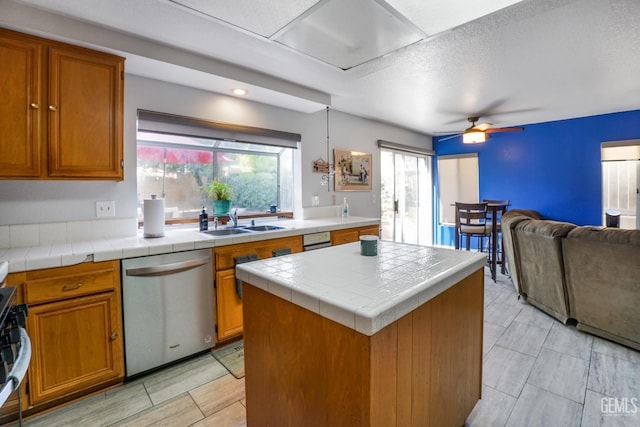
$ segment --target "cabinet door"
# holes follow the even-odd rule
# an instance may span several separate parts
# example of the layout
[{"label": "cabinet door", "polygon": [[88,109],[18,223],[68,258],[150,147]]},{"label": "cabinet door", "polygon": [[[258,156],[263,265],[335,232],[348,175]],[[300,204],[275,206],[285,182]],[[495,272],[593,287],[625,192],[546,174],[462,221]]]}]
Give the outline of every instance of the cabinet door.
[{"label": "cabinet door", "polygon": [[27,327],[32,343],[32,358],[29,370],[30,394],[30,404],[35,405],[112,382],[118,382],[124,375],[124,368],[121,318],[116,291],[30,307],[27,319]]},{"label": "cabinet door", "polygon": [[216,282],[217,314],[217,332],[219,341],[241,334],[243,326],[242,305],[242,301],[238,296],[236,290],[235,269],[227,269],[229,270],[218,271],[215,278]]},{"label": "cabinet door", "polygon": [[48,118],[49,176],[56,177],[107,179],[121,180],[123,176],[121,164],[123,155],[122,122],[123,100],[123,78],[124,60],[119,57],[65,45],[53,45],[49,50],[49,93]]},{"label": "cabinet door", "polygon": [[0,177],[38,177],[41,172],[41,135],[42,87],[41,81],[42,59],[42,49],[39,43],[0,29],[0,85],[2,89],[2,94],[0,102]]}]

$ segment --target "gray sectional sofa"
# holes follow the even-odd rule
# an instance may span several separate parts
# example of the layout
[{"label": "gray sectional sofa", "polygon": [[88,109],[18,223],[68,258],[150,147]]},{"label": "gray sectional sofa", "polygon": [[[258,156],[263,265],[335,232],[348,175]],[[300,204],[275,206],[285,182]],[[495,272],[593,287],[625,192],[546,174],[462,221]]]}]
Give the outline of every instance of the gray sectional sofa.
[{"label": "gray sectional sofa", "polygon": [[541,215],[534,211],[512,210],[502,217],[503,239],[507,260],[516,290],[529,303],[564,323],[574,318],[579,329],[640,350],[640,230],[629,230],[575,225],[570,223],[541,219]]}]

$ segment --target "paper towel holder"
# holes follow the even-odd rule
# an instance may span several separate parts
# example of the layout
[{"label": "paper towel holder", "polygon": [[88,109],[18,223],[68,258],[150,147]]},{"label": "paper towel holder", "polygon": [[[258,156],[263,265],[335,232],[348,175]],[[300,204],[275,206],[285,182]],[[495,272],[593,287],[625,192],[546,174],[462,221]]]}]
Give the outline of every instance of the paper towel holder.
[{"label": "paper towel holder", "polygon": [[151,194],[151,199],[144,200],[144,208],[143,212],[144,218],[144,237],[164,237],[165,210],[164,199],[158,198],[155,194]]}]

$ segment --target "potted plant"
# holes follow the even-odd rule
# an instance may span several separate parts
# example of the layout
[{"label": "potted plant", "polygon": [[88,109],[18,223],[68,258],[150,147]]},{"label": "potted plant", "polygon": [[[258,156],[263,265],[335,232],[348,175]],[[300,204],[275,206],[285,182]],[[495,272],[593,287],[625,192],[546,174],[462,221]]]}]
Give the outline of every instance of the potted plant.
[{"label": "potted plant", "polygon": [[230,211],[231,201],[233,194],[232,188],[227,184],[217,180],[214,180],[210,183],[202,188],[204,190],[212,201],[213,207],[213,212],[214,216],[224,216]]}]

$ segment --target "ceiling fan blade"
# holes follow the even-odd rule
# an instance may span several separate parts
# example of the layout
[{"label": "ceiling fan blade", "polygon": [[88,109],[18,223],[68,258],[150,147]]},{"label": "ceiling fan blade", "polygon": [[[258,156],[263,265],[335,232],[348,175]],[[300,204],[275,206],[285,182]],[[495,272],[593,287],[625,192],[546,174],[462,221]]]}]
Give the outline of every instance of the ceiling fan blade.
[{"label": "ceiling fan blade", "polygon": [[446,135],[457,134],[461,134],[465,131],[455,130],[457,131],[439,131],[433,132],[431,133],[435,135],[438,134]]},{"label": "ceiling fan blade", "polygon": [[488,133],[498,133],[513,132],[517,132],[524,131],[524,127],[506,127],[502,128],[491,128],[486,130],[485,132]]},{"label": "ceiling fan blade", "polygon": [[474,128],[481,131],[485,131],[489,129],[491,127],[491,123],[486,122],[478,125],[474,126]]},{"label": "ceiling fan blade", "polygon": [[461,133],[457,133],[459,134],[452,135],[438,140],[438,142],[440,142],[448,140],[459,137],[463,134]]}]

